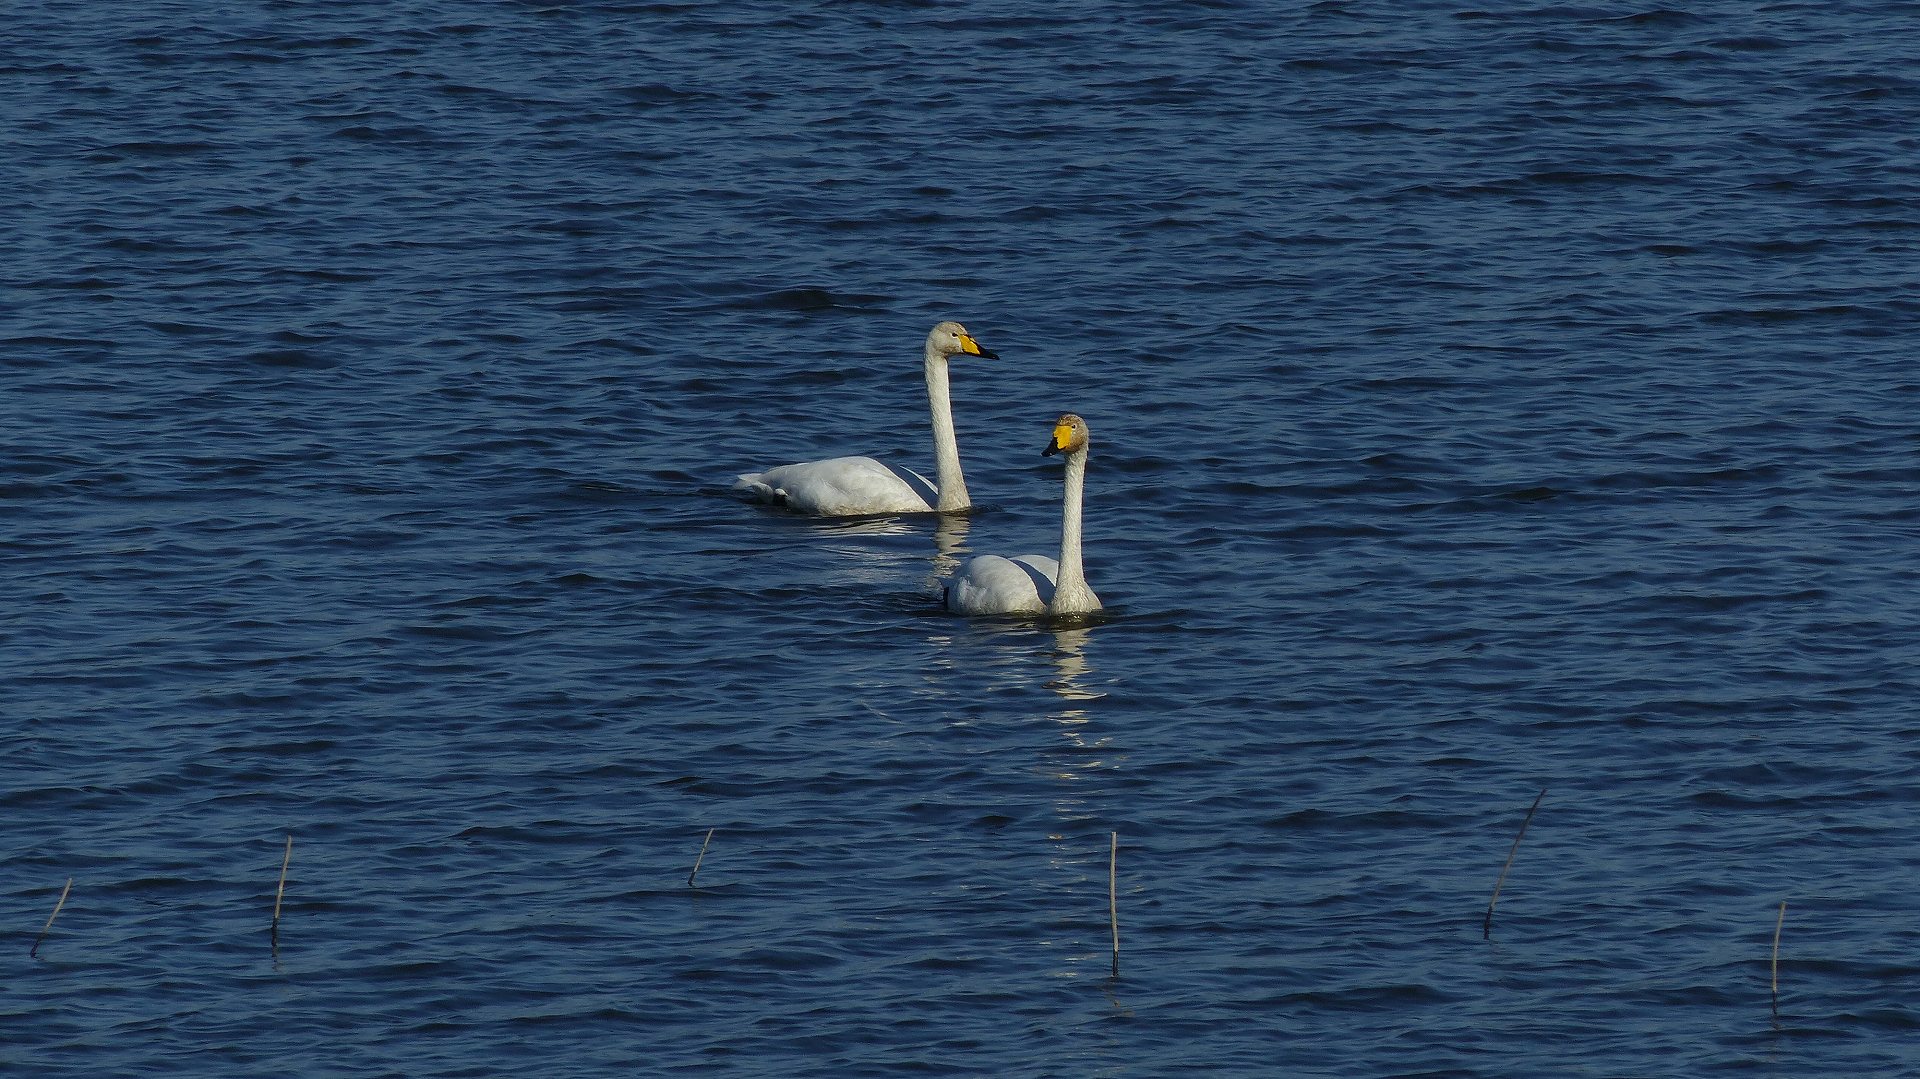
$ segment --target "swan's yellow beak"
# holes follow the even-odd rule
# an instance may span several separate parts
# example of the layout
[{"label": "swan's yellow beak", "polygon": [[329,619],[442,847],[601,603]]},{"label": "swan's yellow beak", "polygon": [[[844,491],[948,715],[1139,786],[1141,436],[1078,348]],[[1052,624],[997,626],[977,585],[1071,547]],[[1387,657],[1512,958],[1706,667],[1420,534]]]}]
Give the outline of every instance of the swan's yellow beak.
[{"label": "swan's yellow beak", "polygon": [[1057,453],[1066,451],[1072,440],[1072,429],[1070,425],[1064,424],[1057,424],[1053,430],[1051,440],[1043,450],[1043,456],[1051,456]]},{"label": "swan's yellow beak", "polygon": [[989,359],[998,359],[997,354],[983,349],[971,335],[964,334],[960,335],[960,343],[963,353]]}]

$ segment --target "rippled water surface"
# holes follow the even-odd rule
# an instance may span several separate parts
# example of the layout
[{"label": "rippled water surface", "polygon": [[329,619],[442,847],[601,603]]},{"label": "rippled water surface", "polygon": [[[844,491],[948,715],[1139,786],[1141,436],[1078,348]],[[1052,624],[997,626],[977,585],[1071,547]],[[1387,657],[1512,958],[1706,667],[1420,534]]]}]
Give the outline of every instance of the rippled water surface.
[{"label": "rippled water surface", "polygon": [[[28,3],[0,26],[9,235],[0,302],[0,820],[0,1064],[25,1074],[454,1075],[748,1074],[1871,1075],[1920,1074],[1920,707],[1920,374],[1920,86],[1910,8],[1864,3],[1492,5],[1397,4],[335,3]],[[954,407],[976,513],[947,519],[806,520],[733,499],[736,472],[855,451],[931,468],[919,343],[937,319],[959,318],[1001,359],[955,362]],[[1060,466],[1037,453],[1062,410],[1089,419],[1088,574],[1110,609],[1088,625],[954,619],[936,608],[936,582],[970,551],[1049,551],[1058,543]],[[1540,802],[1483,940],[1483,911],[1527,807]],[[1107,873],[1116,832],[1120,975],[1112,976]],[[294,838],[276,950],[268,929],[287,834]],[[69,876],[73,890],[34,958],[28,953]],[[1769,960],[1783,900],[1776,1011]]]}]

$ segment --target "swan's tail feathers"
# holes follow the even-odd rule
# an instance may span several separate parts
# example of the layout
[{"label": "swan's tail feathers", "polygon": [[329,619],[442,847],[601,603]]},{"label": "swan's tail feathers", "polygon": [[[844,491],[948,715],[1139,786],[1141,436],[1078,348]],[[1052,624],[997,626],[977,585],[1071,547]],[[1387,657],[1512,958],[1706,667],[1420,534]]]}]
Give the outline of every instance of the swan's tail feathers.
[{"label": "swan's tail feathers", "polygon": [[748,498],[766,502],[784,502],[785,493],[765,482],[766,473],[739,474],[732,488],[733,492]]}]

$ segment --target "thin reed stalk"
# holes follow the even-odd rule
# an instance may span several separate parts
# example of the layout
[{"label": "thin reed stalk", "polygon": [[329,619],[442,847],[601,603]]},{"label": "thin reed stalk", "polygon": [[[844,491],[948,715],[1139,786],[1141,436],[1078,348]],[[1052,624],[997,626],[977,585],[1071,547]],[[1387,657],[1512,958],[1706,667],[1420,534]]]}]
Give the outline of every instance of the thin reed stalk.
[{"label": "thin reed stalk", "polygon": [[688,887],[695,887],[695,877],[716,828],[710,828],[708,832],[688,878]]},{"label": "thin reed stalk", "polygon": [[1773,1009],[1777,1016],[1778,1010],[1778,982],[1779,946],[1787,903],[1783,900],[1780,904],[1773,939],[1771,965],[1771,985]]},{"label": "thin reed stalk", "polygon": [[1117,978],[1119,971],[1120,942],[1117,915],[1117,831],[1110,833],[1109,896],[1109,908],[1112,939],[1112,976]]},{"label": "thin reed stalk", "polygon": [[50,930],[55,920],[66,902],[74,879],[69,876],[54,909],[30,949],[30,958],[36,958],[38,949]]},{"label": "thin reed stalk", "polygon": [[293,841],[293,837],[290,832],[287,836],[283,856],[283,862],[280,872],[270,927],[270,936],[277,947],[277,931],[280,918]]},{"label": "thin reed stalk", "polygon": [[1488,905],[1483,923],[1483,939],[1490,939],[1492,917],[1497,900],[1514,860],[1521,841],[1546,792],[1544,787],[1529,810],[1513,843],[1508,856],[1500,873]]}]

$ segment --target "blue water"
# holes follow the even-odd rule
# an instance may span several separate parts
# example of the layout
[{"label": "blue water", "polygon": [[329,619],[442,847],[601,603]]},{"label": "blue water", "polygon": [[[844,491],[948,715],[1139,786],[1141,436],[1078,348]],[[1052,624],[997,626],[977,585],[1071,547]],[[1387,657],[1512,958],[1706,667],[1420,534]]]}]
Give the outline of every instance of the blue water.
[{"label": "blue water", "polygon": [[[0,937],[0,1069],[35,1075],[1068,1075],[1775,1076],[1920,1074],[1920,373],[1920,16],[1904,5],[1818,2],[1460,7],[1454,4],[396,3],[35,3],[0,21],[7,257],[0,265]],[[955,413],[977,513],[953,520],[808,521],[732,499],[735,473],[854,451],[932,467],[918,346],[950,316],[1003,358],[955,364]],[[1082,627],[955,619],[936,609],[936,582],[967,552],[1048,552],[1058,536],[1060,466],[1037,452],[1065,409],[1090,420],[1087,569],[1108,616]],[[1485,904],[1529,804],[1541,801],[1482,939]],[[1113,978],[1106,876],[1115,832],[1121,965]],[[286,835],[295,837],[276,948],[268,930]],[[34,958],[28,954],[68,877],[73,891]],[[1777,1011],[1769,958],[1783,900]]]}]

